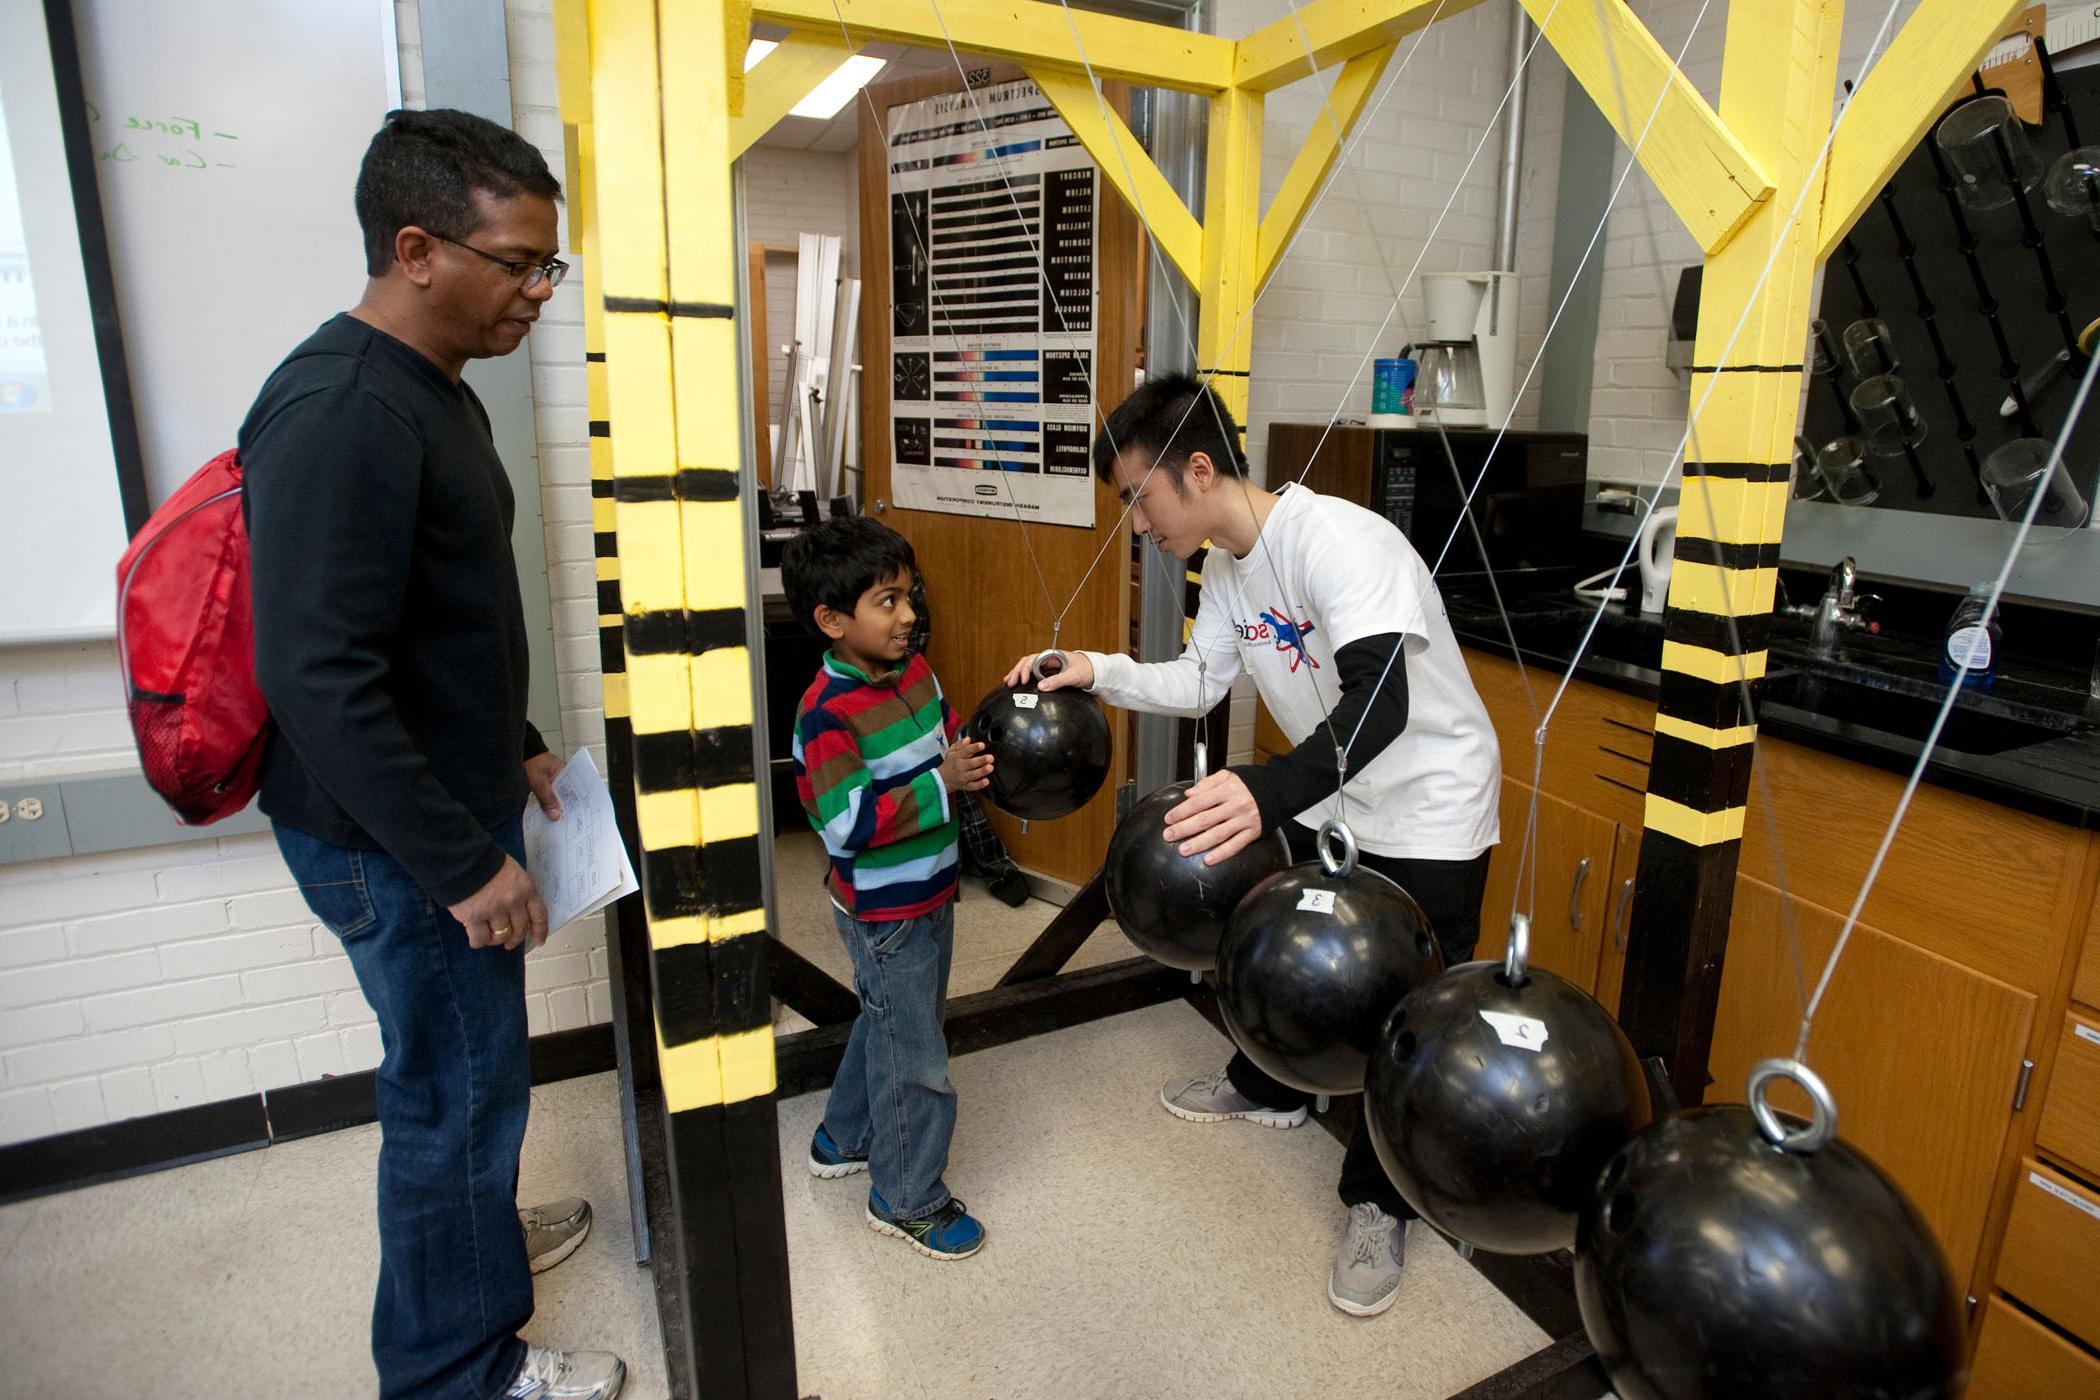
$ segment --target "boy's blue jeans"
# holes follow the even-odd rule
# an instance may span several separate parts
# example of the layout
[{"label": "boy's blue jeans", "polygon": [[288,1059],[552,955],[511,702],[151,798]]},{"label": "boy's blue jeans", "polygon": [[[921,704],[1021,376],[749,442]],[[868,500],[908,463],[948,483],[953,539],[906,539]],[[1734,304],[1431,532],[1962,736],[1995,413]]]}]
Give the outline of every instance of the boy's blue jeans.
[{"label": "boy's blue jeans", "polygon": [[[381,1258],[371,1344],[383,1400],[490,1400],[505,1390],[523,1363],[524,1344],[517,1333],[533,1314],[532,1280],[516,1208],[517,1179],[530,1087],[524,984],[525,950],[471,949],[463,928],[392,859],[380,852],[346,849],[278,824],[276,839],[309,907],[340,939],[379,1022],[383,1051],[375,1098],[383,1135],[378,1164],[378,1216]],[[512,858],[524,860],[521,817],[491,833]]]},{"label": "boy's blue jeans", "polygon": [[951,1196],[943,1178],[956,1115],[956,1095],[948,1078],[943,1013],[953,949],[954,904],[952,899],[932,913],[906,921],[862,922],[833,904],[834,920],[853,962],[855,988],[861,1003],[826,1107],[824,1125],[841,1152],[868,1158],[873,1188],[896,1219],[924,1218],[946,1204]]}]

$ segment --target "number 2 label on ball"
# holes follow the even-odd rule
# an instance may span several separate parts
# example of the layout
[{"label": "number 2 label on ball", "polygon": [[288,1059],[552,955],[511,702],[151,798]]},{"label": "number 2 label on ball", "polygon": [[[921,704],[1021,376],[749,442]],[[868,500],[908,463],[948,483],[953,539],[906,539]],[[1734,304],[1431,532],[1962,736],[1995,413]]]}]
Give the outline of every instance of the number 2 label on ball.
[{"label": "number 2 label on ball", "polygon": [[1493,1029],[1504,1045],[1541,1054],[1550,1034],[1545,1023],[1535,1018],[1509,1013],[1482,1009],[1478,1013]]},{"label": "number 2 label on ball", "polygon": [[1335,895],[1335,891],[1322,889],[1308,889],[1303,892],[1297,909],[1326,914],[1333,914]]},{"label": "number 2 label on ball", "polygon": [[1036,693],[1018,693],[1013,696],[1013,701],[1017,708],[1026,709],[1034,709],[1038,707],[1039,697]]}]

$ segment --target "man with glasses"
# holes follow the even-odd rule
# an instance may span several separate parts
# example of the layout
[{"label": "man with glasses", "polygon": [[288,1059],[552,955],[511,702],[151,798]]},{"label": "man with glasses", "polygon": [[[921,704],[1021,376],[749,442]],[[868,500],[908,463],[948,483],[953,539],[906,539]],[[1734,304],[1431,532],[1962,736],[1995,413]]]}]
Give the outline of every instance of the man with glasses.
[{"label": "man with glasses", "polygon": [[523,863],[522,812],[530,795],[558,819],[552,780],[562,766],[527,718],[527,641],[510,539],[515,503],[481,403],[460,376],[467,361],[516,351],[567,269],[556,258],[558,185],[537,150],[510,131],[469,113],[395,111],[370,144],[355,185],[369,277],[358,305],[326,322],[272,373],[239,433],[252,561],[257,674],[275,723],[259,799],[310,909],[341,940],[382,1032],[376,1099],[383,1135],[378,1171],[380,1264],[371,1342],[383,1400],[613,1400],[625,1378],[616,1356],[529,1346],[517,1333],[533,1314],[532,1275],[572,1253],[590,1226],[589,1205],[573,1199],[520,1212],[515,1194],[530,1091],[523,958],[548,935],[546,910]]}]

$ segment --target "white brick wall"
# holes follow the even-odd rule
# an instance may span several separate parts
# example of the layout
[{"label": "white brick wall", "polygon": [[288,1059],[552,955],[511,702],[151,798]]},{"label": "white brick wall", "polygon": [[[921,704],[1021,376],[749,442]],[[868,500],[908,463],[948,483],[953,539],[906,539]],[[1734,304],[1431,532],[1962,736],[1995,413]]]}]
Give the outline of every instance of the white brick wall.
[{"label": "white brick wall", "polygon": [[[1405,39],[1385,78],[1405,68],[1384,101],[1360,123],[1361,138],[1296,240],[1254,312],[1247,450],[1258,476],[1265,473],[1268,425],[1276,421],[1325,423],[1334,414],[1360,419],[1370,410],[1370,372],[1365,354],[1392,355],[1423,329],[1422,274],[1486,268],[1492,246],[1501,127],[1490,128],[1508,85],[1505,6],[1481,6],[1433,26],[1419,44]],[[1564,67],[1548,46],[1540,46],[1527,72],[1529,110],[1517,257],[1520,285],[1519,375],[1533,358],[1546,323]],[[1273,197],[1307,131],[1326,118],[1323,91],[1335,74],[1331,71],[1270,94],[1264,111],[1263,202]],[[1242,33],[1290,12],[1279,0],[1229,0],[1220,11],[1219,33]],[[1519,404],[1515,427],[1536,424],[1536,383]],[[1398,311],[1379,333],[1403,283]],[[1467,171],[1467,160],[1481,141],[1486,143]]]},{"label": "white brick wall", "polygon": [[[1669,307],[1680,269],[1697,264],[1701,253],[1644,173],[1636,170],[1616,204],[1599,253],[1606,261],[1594,375],[1589,473],[1592,478],[1655,483],[1670,470],[1685,434],[1689,387],[1663,364]],[[1726,23],[1725,6],[1713,5],[1684,55],[1683,70],[1709,101],[1717,105]],[[1633,6],[1668,53],[1675,55],[1691,33],[1701,0],[1636,0]],[[1839,71],[1840,80],[1854,79],[1889,6],[1869,0],[1847,8]],[[1897,34],[1916,5],[1905,2],[1888,32]]]},{"label": "white brick wall", "polygon": [[[381,1054],[376,1025],[335,938],[312,919],[268,836],[245,836],[94,857],[0,866],[0,1144],[373,1067]],[[575,283],[548,306],[531,340],[559,689],[569,743],[592,745],[603,768],[580,294]],[[112,644],[0,650],[0,782],[135,769]],[[601,924],[590,920],[557,933],[528,963],[528,1017],[534,1034],[610,1020]],[[508,6],[515,125],[543,148],[552,170],[563,171],[549,0],[513,0]],[[417,0],[396,5],[406,105],[424,105]]]}]

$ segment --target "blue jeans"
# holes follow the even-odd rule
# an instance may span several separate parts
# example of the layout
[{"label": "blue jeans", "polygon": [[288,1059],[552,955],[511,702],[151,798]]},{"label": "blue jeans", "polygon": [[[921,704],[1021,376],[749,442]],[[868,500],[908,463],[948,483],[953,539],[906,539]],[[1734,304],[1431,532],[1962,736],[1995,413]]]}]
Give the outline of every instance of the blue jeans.
[{"label": "blue jeans", "polygon": [[956,1095],[948,1078],[943,1013],[953,949],[954,904],[951,900],[932,913],[911,920],[863,922],[832,905],[834,921],[852,959],[860,1006],[828,1100],[823,1124],[843,1153],[868,1159],[874,1189],[897,1219],[924,1218],[951,1199],[943,1177],[956,1116]]},{"label": "blue jeans", "polygon": [[[384,1059],[377,1073],[376,1102],[383,1135],[378,1164],[378,1215],[381,1261],[373,1315],[372,1348],[383,1400],[490,1400],[504,1392],[522,1364],[525,1346],[517,1334],[533,1313],[532,1280],[515,1203],[519,1157],[527,1120],[530,1081],[524,989],[525,949],[470,948],[464,929],[393,860],[381,852],[347,849],[277,824],[277,842],[312,912],[340,938],[380,1028]],[[516,817],[491,834],[511,856],[523,862],[522,822]]]}]

